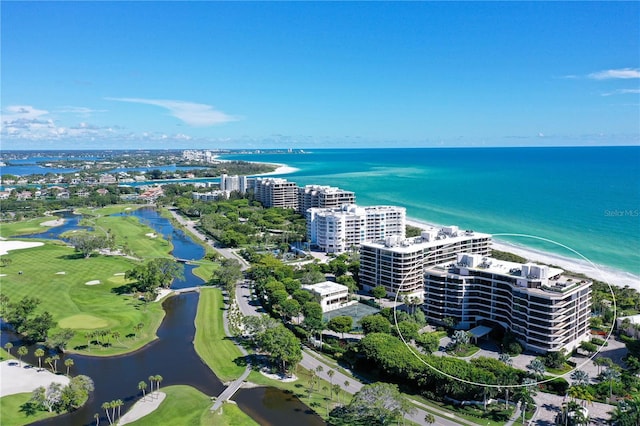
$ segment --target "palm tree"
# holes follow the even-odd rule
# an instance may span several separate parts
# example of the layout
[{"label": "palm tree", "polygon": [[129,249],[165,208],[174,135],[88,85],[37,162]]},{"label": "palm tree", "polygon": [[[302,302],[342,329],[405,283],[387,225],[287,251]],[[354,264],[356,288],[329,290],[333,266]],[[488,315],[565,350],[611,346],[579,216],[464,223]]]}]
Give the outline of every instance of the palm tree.
[{"label": "palm tree", "polygon": [[335,393],[338,401],[339,403],[339,394],[341,390],[341,388],[339,384],[333,384],[332,386],[331,384],[332,394]]},{"label": "palm tree", "polygon": [[108,420],[109,424],[113,424],[109,413],[110,403],[108,402],[104,402],[101,406],[102,409],[104,409]]},{"label": "palm tree", "polygon": [[536,358],[531,361],[529,365],[527,365],[527,369],[531,370],[536,377],[541,378],[543,377],[546,371],[544,364],[541,360]]},{"label": "palm tree", "polygon": [[436,423],[435,422],[435,418],[431,413],[427,413],[424,418],[425,423],[430,424]]},{"label": "palm tree", "polygon": [[51,357],[51,358],[53,361],[54,369],[54,371],[57,375],[57,362],[60,358],[59,355],[56,354]]},{"label": "palm tree", "polygon": [[117,404],[116,400],[111,400],[109,404],[112,410],[112,418],[115,423],[116,418],[115,417],[115,410],[117,406]]},{"label": "palm tree", "polygon": [[20,368],[21,366],[22,368],[22,357],[27,355],[28,353],[28,349],[26,346],[23,346],[19,347],[17,352],[19,357]]},{"label": "palm tree", "polygon": [[67,358],[66,360],[65,358],[64,364],[67,368],[67,372],[66,375],[69,376],[70,368],[70,367],[74,365],[74,360],[71,358]]},{"label": "palm tree", "polygon": [[52,372],[53,372],[53,362],[51,357],[47,357],[46,359],[45,357],[45,363],[49,365]]},{"label": "palm tree", "polygon": [[154,389],[153,383],[155,379],[155,376],[149,376],[148,378],[150,385],[150,394],[154,393],[153,392],[153,387]]},{"label": "palm tree", "polygon": [[610,390],[609,401],[612,397],[612,385],[613,381],[619,379],[620,377],[620,373],[616,369],[609,367],[603,373],[603,378],[604,380],[608,380],[610,385]]},{"label": "palm tree", "polygon": [[146,391],[147,385],[145,381],[140,381],[138,384],[138,390],[142,390],[143,394],[143,399],[146,398]]},{"label": "palm tree", "polygon": [[39,348],[34,351],[34,355],[38,358],[39,364],[39,369],[41,369],[41,359],[44,355],[45,353],[43,349],[41,348]]},{"label": "palm tree", "polygon": [[11,342],[7,342],[4,346],[4,348],[11,356],[11,349],[13,348],[13,344]]},{"label": "palm tree", "polygon": [[335,371],[331,369],[330,368],[327,372],[328,377],[329,375],[330,380],[331,390],[331,394],[330,398],[332,399],[333,389],[333,384],[332,380],[334,375],[335,375]]},{"label": "palm tree", "polygon": [[87,340],[87,347],[90,352],[91,347],[91,343],[93,339],[95,336],[95,332],[91,331],[92,332],[87,332],[85,333],[85,337]]},{"label": "palm tree", "polygon": [[499,360],[505,364],[512,367],[513,361],[509,355],[510,354],[505,353],[501,353],[499,356]]},{"label": "palm tree", "polygon": [[582,385],[588,385],[590,381],[588,373],[582,370],[575,370],[575,371],[571,373],[571,378],[575,385],[579,386]]},{"label": "palm tree", "polygon": [[350,384],[351,383],[347,380],[345,380],[344,384],[345,388],[345,392],[346,390]]},{"label": "palm tree", "polygon": [[153,377],[156,382],[156,390],[159,394],[160,384],[163,380],[163,378],[161,375],[157,375]]},{"label": "palm tree", "polygon": [[97,413],[95,413],[94,416],[93,416],[96,422],[96,426],[100,425],[99,424],[100,415]]},{"label": "palm tree", "polygon": [[118,409],[118,419],[122,418],[121,417],[121,406],[125,405],[124,404],[122,400],[119,399],[115,401],[115,403]]}]

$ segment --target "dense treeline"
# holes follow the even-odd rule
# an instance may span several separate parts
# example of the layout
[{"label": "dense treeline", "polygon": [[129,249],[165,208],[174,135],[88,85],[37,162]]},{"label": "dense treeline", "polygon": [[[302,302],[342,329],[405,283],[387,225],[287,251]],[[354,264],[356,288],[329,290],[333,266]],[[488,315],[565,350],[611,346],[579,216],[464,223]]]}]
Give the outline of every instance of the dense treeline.
[{"label": "dense treeline", "polygon": [[306,237],[306,223],[304,218],[290,209],[274,208],[265,209],[260,204],[247,198],[239,198],[209,202],[201,202],[193,200],[190,195],[180,196],[175,200],[175,204],[181,212],[188,216],[199,217],[202,230],[225,246],[230,247],[253,246],[272,247],[276,246],[282,251],[288,251],[288,243],[304,241]]}]

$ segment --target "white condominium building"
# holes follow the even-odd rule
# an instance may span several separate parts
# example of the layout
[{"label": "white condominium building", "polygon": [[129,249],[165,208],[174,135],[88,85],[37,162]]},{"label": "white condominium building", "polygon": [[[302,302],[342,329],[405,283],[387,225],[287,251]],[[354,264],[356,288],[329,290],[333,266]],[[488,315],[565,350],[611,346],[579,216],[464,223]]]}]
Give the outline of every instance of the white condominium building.
[{"label": "white condominium building", "polygon": [[388,296],[393,297],[399,292],[399,301],[405,297],[422,299],[424,295],[424,273],[425,269],[444,262],[450,262],[456,260],[456,255],[461,252],[476,253],[486,256],[491,253],[491,235],[472,231],[461,231],[455,226],[438,228],[430,228],[422,232],[421,236],[407,239],[396,236],[387,238],[382,241],[370,242],[363,242],[360,246],[360,264],[359,281],[365,290],[370,290],[378,286],[385,286]]},{"label": "white condominium building", "polygon": [[307,238],[311,245],[329,253],[338,253],[346,251],[352,247],[358,247],[362,242],[378,240],[393,235],[399,235],[404,239],[406,219],[406,209],[402,207],[390,206],[379,206],[359,207],[355,205],[344,205],[338,208],[311,208],[306,211],[307,227]]},{"label": "white condominium building", "polygon": [[524,264],[497,260],[480,255],[458,254],[455,262],[441,265],[428,269],[425,274],[424,303],[423,307],[427,319],[440,323],[447,317],[455,319],[459,328],[467,329],[479,325],[492,326],[499,325],[505,330],[511,331],[526,349],[544,353],[563,349],[570,351],[579,346],[580,342],[589,338],[589,321],[591,309],[591,281],[563,275],[562,269],[528,263]]},{"label": "white condominium building", "polygon": [[301,289],[311,292],[314,297],[315,301],[321,305],[323,313],[343,307],[351,304],[348,292],[348,287],[334,282],[327,281],[310,285],[303,285]]},{"label": "white condominium building", "polygon": [[247,176],[229,176],[226,174],[221,174],[220,179],[220,190],[231,192],[232,191],[237,191],[244,194],[247,190]]},{"label": "white condominium building", "polygon": [[335,208],[347,204],[355,204],[355,193],[334,187],[317,185],[306,185],[308,186],[298,188],[298,213],[304,215],[309,208]]},{"label": "white condominium building", "polygon": [[255,199],[261,203],[265,207],[275,207],[297,209],[298,201],[297,186],[294,182],[290,182],[285,179],[279,178],[257,178],[253,181],[254,193]]}]

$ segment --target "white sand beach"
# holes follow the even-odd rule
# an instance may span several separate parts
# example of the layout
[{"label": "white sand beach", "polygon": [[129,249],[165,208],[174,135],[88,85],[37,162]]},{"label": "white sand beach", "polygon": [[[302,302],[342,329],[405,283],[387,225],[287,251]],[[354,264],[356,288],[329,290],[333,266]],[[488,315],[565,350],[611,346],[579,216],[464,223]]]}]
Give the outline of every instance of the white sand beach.
[{"label": "white sand beach", "polygon": [[137,401],[129,411],[122,416],[117,424],[120,425],[131,423],[149,414],[158,408],[165,398],[166,394],[162,392],[153,392],[152,394],[148,394],[143,398]]},{"label": "white sand beach", "polygon": [[35,389],[41,386],[47,387],[51,382],[58,382],[65,386],[69,383],[70,379],[66,376],[53,374],[49,370],[37,368],[23,362],[21,367],[20,362],[12,359],[0,362],[0,397],[14,394],[31,392]]},{"label": "white sand beach", "polygon": [[31,248],[41,246],[45,244],[41,242],[14,241],[16,240],[0,240],[0,255],[8,254],[9,251],[14,250]]},{"label": "white sand beach", "polygon": [[41,226],[50,227],[54,227],[63,225],[65,222],[65,220],[63,219],[57,219],[55,220],[51,220],[43,222],[40,224]]},{"label": "white sand beach", "polygon": [[[558,266],[567,271],[584,274],[594,279],[606,282],[606,283],[620,287],[628,286],[640,291],[640,277],[624,271],[617,270],[601,265],[592,265],[589,261],[571,258],[537,250],[499,240],[499,237],[494,237],[493,243],[493,247],[497,250],[509,252],[523,257],[532,262],[535,262]],[[423,229],[432,226],[437,227],[441,225],[427,223],[416,219],[408,218],[406,224]]]},{"label": "white sand beach", "polygon": [[299,169],[282,164],[272,163],[266,163],[277,166],[277,169],[272,172],[270,172],[254,175],[255,176],[259,176],[280,175],[293,173],[299,170]]},{"label": "white sand beach", "polygon": [[[299,170],[299,169],[289,166],[285,164],[275,163],[267,163],[260,161],[248,161],[249,163],[266,164],[278,167],[272,172],[263,173],[250,176],[262,176],[277,175],[288,174],[293,173]],[[213,156],[214,160],[221,162],[236,161],[234,160],[228,160],[220,159],[219,156]]]}]

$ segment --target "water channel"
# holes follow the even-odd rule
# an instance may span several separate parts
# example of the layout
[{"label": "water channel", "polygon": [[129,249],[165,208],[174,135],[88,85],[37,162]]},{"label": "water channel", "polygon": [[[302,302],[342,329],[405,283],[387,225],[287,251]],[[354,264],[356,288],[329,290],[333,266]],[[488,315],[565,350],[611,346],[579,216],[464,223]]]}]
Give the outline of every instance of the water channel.
[{"label": "water channel", "polygon": [[[65,356],[73,357],[75,374],[83,374],[92,378],[95,384],[95,390],[86,404],[77,411],[36,423],[40,425],[63,425],[76,426],[96,424],[92,416],[97,412],[103,417],[100,424],[106,424],[107,420],[101,407],[102,402],[120,399],[126,404],[122,407],[123,414],[142,395],[137,386],[140,381],[146,381],[149,376],[160,374],[163,378],[161,386],[182,384],[191,386],[210,396],[217,396],[225,387],[197,355],[193,346],[195,331],[194,321],[198,302],[198,293],[186,293],[166,299],[163,304],[166,315],[157,333],[159,338],[138,351],[125,355],[109,357],[97,357],[74,354],[61,356],[60,365],[64,364]],[[296,397],[279,389],[268,387],[240,389],[234,397],[240,408],[261,425],[295,424],[300,425],[324,425],[323,421]],[[203,257],[204,249],[193,241],[180,230],[176,230],[167,219],[161,217],[156,210],[149,207],[125,213],[134,215],[157,232],[170,239],[174,247],[172,254],[177,258],[197,260]],[[78,227],[80,216],[65,214],[66,224],[36,236],[40,238],[58,238],[61,233]],[[193,265],[185,265],[184,280],[174,282],[171,288],[183,288],[202,285],[203,281],[192,273]],[[15,337],[3,330],[2,344],[11,340],[16,348],[20,345]],[[29,348],[29,355],[24,360],[37,365],[37,359],[33,356],[34,348]]]}]

